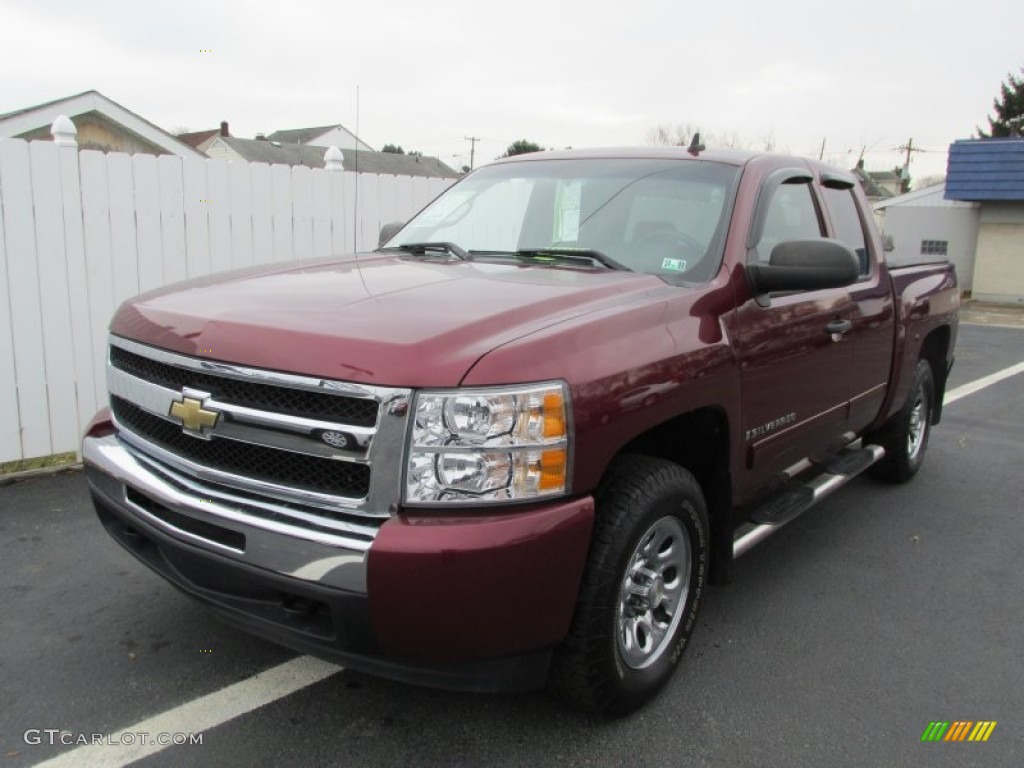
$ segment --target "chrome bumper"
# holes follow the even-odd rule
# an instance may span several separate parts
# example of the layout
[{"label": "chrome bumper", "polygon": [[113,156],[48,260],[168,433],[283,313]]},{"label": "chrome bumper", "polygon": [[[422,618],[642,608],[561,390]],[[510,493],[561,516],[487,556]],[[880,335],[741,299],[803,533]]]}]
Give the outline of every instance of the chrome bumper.
[{"label": "chrome bumper", "polygon": [[[83,458],[91,488],[120,509],[162,533],[186,544],[282,575],[359,594],[366,594],[366,553],[371,543],[354,541],[338,532],[300,527],[281,520],[249,514],[244,508],[250,501],[240,495],[237,499],[222,490],[213,498],[184,492],[148,466],[145,461],[127,448],[115,434],[101,437],[86,437],[83,443]],[[203,534],[204,525],[233,532],[233,536],[221,541]],[[175,520],[197,521],[190,532]],[[138,504],[143,497],[149,510]],[[170,512],[161,516],[160,508]]]}]

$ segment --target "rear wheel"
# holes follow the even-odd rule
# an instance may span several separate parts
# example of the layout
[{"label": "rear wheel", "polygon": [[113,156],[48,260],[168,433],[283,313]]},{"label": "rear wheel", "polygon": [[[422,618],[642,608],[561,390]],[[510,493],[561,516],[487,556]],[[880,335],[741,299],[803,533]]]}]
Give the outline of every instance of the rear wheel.
[{"label": "rear wheel", "polygon": [[557,655],[552,675],[553,683],[571,703],[584,709],[609,715],[620,715],[632,711],[656,695],[675,670],[695,624],[704,586],[708,550],[707,511],[699,485],[690,473],[669,461],[639,456],[623,456],[611,466],[597,494],[597,521],[584,581],[569,636]]},{"label": "rear wheel", "polygon": [[923,463],[929,437],[935,394],[934,380],[930,364],[925,360],[920,360],[917,365],[911,390],[903,407],[880,431],[873,436],[873,441],[885,448],[886,456],[872,467],[870,473],[876,478],[897,483],[905,482],[915,475]]}]

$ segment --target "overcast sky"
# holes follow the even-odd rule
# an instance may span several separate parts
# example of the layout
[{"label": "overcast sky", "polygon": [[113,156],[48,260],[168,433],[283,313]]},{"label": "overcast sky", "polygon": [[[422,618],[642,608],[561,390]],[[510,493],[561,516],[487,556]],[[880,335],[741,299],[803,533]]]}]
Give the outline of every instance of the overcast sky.
[{"label": "overcast sky", "polygon": [[248,137],[278,129],[340,123],[355,131],[358,116],[360,138],[378,149],[388,142],[436,156],[455,167],[469,162],[469,135],[478,137],[476,164],[492,160],[519,137],[557,148],[644,144],[656,125],[697,125],[714,138],[733,137],[759,149],[772,136],[777,150],[817,156],[824,139],[826,160],[851,168],[863,149],[869,170],[889,169],[903,158],[892,149],[910,140],[928,152],[913,155],[911,174],[918,178],[944,172],[947,145],[984,125],[1001,82],[1024,65],[1024,4],[1019,0],[944,2],[789,0],[749,3],[666,0],[523,0],[502,4],[478,0],[319,0],[144,3],[134,0],[0,2],[0,114],[93,88],[167,130],[212,128],[227,119],[235,136]]}]

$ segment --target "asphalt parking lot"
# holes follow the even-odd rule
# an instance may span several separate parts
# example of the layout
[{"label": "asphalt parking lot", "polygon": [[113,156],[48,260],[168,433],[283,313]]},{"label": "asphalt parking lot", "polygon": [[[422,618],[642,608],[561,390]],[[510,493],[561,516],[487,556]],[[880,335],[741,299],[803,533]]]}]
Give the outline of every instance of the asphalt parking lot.
[{"label": "asphalt parking lot", "polygon": [[[141,766],[305,765],[378,766],[1020,766],[1024,752],[1024,531],[1020,528],[1024,483],[1024,374],[1018,374],[956,400],[933,433],[924,470],[908,485],[891,488],[863,477],[741,558],[733,585],[710,589],[692,644],[676,678],[659,699],[631,717],[612,722],[593,721],[567,710],[544,693],[503,696],[458,694],[403,686],[313,664],[315,682],[256,709],[227,695],[207,706],[244,712],[202,732],[203,744],[167,747],[134,763]],[[93,515],[80,471],[0,486],[0,594],[4,598],[0,653],[0,767],[34,765],[74,748],[47,741],[47,728],[85,734],[140,730],[147,718],[170,711],[184,715],[157,723],[189,722],[190,703],[290,661],[295,654],[227,628],[137,563],[105,534]],[[1024,329],[962,325],[951,389],[1024,361]],[[922,732],[934,720],[991,720],[999,723],[986,743],[921,743]],[[127,747],[113,747],[102,764],[124,765]],[[69,764],[97,764],[99,753],[79,753]],[[38,743],[25,743],[28,730],[39,731]]]}]

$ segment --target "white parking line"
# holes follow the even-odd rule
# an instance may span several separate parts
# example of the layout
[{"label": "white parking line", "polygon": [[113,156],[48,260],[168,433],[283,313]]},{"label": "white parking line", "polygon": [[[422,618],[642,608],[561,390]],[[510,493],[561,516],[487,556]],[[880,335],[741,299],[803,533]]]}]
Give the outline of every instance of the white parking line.
[{"label": "white parking line", "polygon": [[[111,734],[100,743],[80,746],[39,764],[48,768],[75,768],[86,765],[96,768],[117,768],[161,751],[172,745],[157,743],[157,734],[199,734],[322,680],[340,671],[342,667],[308,656],[301,656],[244,680],[159,714]],[[144,744],[137,735],[141,733],[148,734]],[[183,757],[182,763],[189,763],[188,757]]]},{"label": "white parking line", "polygon": [[[301,656],[252,677],[179,706],[111,734],[100,744],[90,744],[78,747],[39,764],[36,768],[75,768],[86,765],[102,768],[118,768],[165,749],[172,745],[156,743],[156,734],[198,734],[280,699],[339,672],[343,668],[309,656]],[[944,401],[946,405],[1017,374],[1024,373],[1024,361],[956,388],[947,392]],[[144,743],[137,737],[131,745],[123,743],[125,734],[149,734]]]},{"label": "white parking line", "polygon": [[946,393],[943,403],[947,405],[961,398],[985,388],[1005,379],[1024,372],[1024,361],[1007,368],[951,390]]}]

